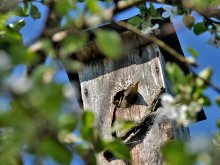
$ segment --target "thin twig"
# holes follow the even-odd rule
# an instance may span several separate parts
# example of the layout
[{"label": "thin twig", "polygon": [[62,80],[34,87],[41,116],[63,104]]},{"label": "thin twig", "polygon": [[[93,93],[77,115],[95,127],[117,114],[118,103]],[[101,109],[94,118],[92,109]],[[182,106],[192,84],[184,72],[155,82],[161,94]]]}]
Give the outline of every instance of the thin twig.
[{"label": "thin twig", "polygon": [[161,40],[155,37],[154,35],[150,34],[146,35],[142,34],[142,32],[138,29],[127,23],[123,21],[119,21],[121,22],[116,22],[117,25],[118,23],[118,25],[123,27],[135,33],[144,38],[153,42],[161,47],[165,50],[170,53],[171,57],[172,56],[180,62],[184,64],[188,67],[191,65],[197,67],[198,67],[198,63],[194,62],[193,63],[186,60],[183,55],[179,53],[175,50],[169,46]]}]

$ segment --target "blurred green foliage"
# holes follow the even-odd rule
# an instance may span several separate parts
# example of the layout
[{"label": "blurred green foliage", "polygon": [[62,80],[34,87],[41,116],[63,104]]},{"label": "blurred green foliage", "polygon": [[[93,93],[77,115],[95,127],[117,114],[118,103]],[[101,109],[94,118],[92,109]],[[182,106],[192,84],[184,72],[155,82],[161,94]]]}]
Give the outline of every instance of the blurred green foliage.
[{"label": "blurred green foliage", "polygon": [[[0,96],[8,98],[10,101],[7,109],[0,107],[0,164],[5,165],[16,165],[23,164],[22,159],[24,153],[28,153],[34,156],[36,160],[46,159],[49,157],[61,164],[70,164],[75,154],[80,155],[83,160],[88,164],[96,164],[96,154],[105,151],[109,151],[120,159],[131,161],[131,157],[128,147],[118,139],[105,140],[94,127],[94,123],[95,115],[90,111],[84,111],[79,115],[70,108],[67,113],[64,105],[70,102],[69,98],[65,97],[64,84],[55,83],[54,78],[57,68],[53,66],[47,66],[43,63],[48,55],[53,59],[58,59],[62,60],[69,70],[76,72],[80,67],[81,62],[71,59],[71,55],[78,52],[89,40],[89,34],[88,29],[96,27],[103,23],[113,20],[115,12],[121,8],[114,8],[114,2],[107,0],[104,3],[96,0],[60,0],[56,1],[50,0],[23,0],[19,2],[14,0],[9,1],[1,0],[0,6]],[[209,85],[207,82],[211,81],[212,72],[211,68],[206,68],[199,73],[199,77],[192,75],[185,75],[177,64],[167,64],[167,71],[179,104],[185,104],[189,105],[193,102],[200,106],[208,106],[211,102],[208,97],[204,95],[204,91]],[[207,6],[214,7],[219,5],[219,0],[201,0],[191,1],[187,0],[182,5],[178,5],[176,10],[169,10],[168,14],[182,15],[184,24],[197,35],[201,34],[208,31],[213,35],[209,43],[217,47],[220,45],[220,29],[219,24],[206,17],[199,23],[195,23],[196,19],[191,13],[193,9],[201,13]],[[187,144],[184,142],[174,142],[163,147],[164,160],[170,165],[193,164],[202,160],[202,158],[206,158],[206,164],[216,164],[217,160],[216,147],[213,145],[213,150],[192,152],[186,149]],[[101,29],[97,30],[92,30],[99,49],[108,59],[116,59],[123,55],[123,44],[120,35],[114,30]],[[40,19],[42,14],[36,3],[41,3],[48,7],[50,11],[43,31],[37,42],[30,46],[24,46],[20,32],[26,23],[24,18],[29,16],[35,20]],[[145,4],[137,6],[140,10],[140,14],[128,20],[129,24],[139,29],[145,33],[151,33],[159,27],[152,24],[152,20],[159,19],[164,19],[151,2],[147,7]],[[17,77],[12,74],[15,67],[20,64],[24,64],[26,68],[25,72]],[[126,129],[130,127],[131,123],[124,123],[118,122],[113,131],[120,129]],[[199,54],[192,48],[187,49],[192,56],[195,59]],[[219,132],[214,138],[215,146],[219,146],[220,137]],[[189,113],[188,117],[195,121],[195,111],[192,109]],[[8,23],[9,18],[18,16],[16,21]],[[215,103],[220,104],[220,100],[218,96]],[[78,7],[84,2],[84,7]],[[72,12],[76,13],[73,15],[69,14]],[[218,121],[217,127],[220,129]]]}]

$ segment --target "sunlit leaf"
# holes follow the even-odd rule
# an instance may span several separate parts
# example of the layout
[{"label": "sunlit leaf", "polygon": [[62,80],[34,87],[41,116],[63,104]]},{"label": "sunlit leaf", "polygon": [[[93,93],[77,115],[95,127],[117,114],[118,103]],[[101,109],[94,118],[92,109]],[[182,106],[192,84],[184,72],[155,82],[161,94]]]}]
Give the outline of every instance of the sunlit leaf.
[{"label": "sunlit leaf", "polygon": [[119,58],[122,53],[122,41],[118,33],[114,31],[108,30],[99,30],[97,31],[96,32],[96,37],[97,35],[96,42],[98,47],[103,54],[110,58],[115,59]]},{"label": "sunlit leaf", "polygon": [[192,55],[195,57],[198,57],[198,53],[197,50],[196,50],[192,48],[187,48],[187,51]]},{"label": "sunlit leaf", "polygon": [[91,11],[92,13],[96,13],[100,11],[100,7],[97,0],[88,0],[86,4],[86,6],[90,12]]},{"label": "sunlit leaf", "polygon": [[143,20],[143,19],[138,16],[135,16],[131,18],[128,20],[128,23],[134,26],[137,26],[141,24]]},{"label": "sunlit leaf", "polygon": [[82,115],[81,114],[81,118],[82,126],[80,130],[81,134],[82,137],[87,140],[91,140],[90,141],[94,139],[94,130],[93,126],[94,122],[94,114],[92,112],[88,111],[84,111]]},{"label": "sunlit leaf", "polygon": [[81,117],[83,125],[86,127],[93,127],[94,118],[94,114],[90,111],[84,111]]},{"label": "sunlit leaf", "polygon": [[168,77],[172,85],[171,86],[174,93],[177,93],[178,91],[178,85],[182,84],[187,81],[186,80],[183,70],[182,72],[182,70],[177,64],[173,63],[167,63],[166,66],[166,70],[168,74]]},{"label": "sunlit leaf", "polygon": [[72,131],[76,128],[77,124],[77,122],[76,117],[70,114],[63,114],[65,115],[61,115],[59,118],[59,124],[61,128],[67,130],[71,132]]}]

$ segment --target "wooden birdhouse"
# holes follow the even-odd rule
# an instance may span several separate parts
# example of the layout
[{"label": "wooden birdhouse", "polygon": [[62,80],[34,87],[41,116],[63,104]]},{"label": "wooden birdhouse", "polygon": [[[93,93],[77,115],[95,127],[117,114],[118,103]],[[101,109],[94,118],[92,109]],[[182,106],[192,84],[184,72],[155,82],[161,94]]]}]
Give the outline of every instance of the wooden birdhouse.
[{"label": "wooden birdhouse", "polygon": [[[103,137],[108,139],[115,138],[121,138],[125,144],[127,144],[133,157],[132,164],[137,165],[157,165],[162,163],[160,156],[160,147],[165,143],[177,138],[189,138],[189,131],[187,127],[177,127],[174,121],[160,115],[163,110],[159,102],[159,98],[163,92],[170,92],[170,88],[165,73],[165,61],[177,61],[165,50],[145,37],[141,36],[122,27],[116,24],[110,24],[99,28],[113,29],[119,32],[123,40],[123,48],[124,54],[123,58],[116,60],[111,60],[104,57],[98,48],[95,41],[92,41],[83,47],[81,51],[77,55],[78,59],[85,63],[79,74],[79,78],[84,109],[89,109],[96,115],[95,126],[99,131]],[[161,21],[160,24],[159,34],[157,36],[161,40],[181,54],[183,54],[173,26],[170,22],[165,21]],[[111,164],[118,165],[127,164],[122,160],[117,159],[108,153],[100,153],[97,158],[98,164],[103,165]],[[133,121],[136,127],[126,132],[120,131],[112,132],[112,126],[116,120]],[[185,73],[189,72],[188,68],[180,64]]]}]

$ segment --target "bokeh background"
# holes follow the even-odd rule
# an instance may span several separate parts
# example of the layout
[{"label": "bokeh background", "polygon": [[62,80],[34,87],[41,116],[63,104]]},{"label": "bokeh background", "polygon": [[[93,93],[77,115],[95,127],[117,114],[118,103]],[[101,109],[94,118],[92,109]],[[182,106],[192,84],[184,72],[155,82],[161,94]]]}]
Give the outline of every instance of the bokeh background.
[{"label": "bokeh background", "polygon": [[[197,71],[199,71],[208,66],[213,69],[214,73],[212,80],[215,85],[220,86],[220,78],[219,74],[220,70],[220,62],[219,58],[220,54],[220,49],[216,48],[212,46],[207,43],[208,39],[211,37],[209,33],[203,33],[201,36],[197,36],[183,25],[181,17],[176,17],[173,21],[180,43],[184,53],[187,58],[188,54],[187,48],[191,47],[197,50],[199,54],[198,61],[200,66]],[[207,117],[207,120],[195,123],[190,126],[190,133],[193,140],[197,139],[203,136],[211,137],[217,130],[216,126],[216,122],[220,117],[220,111],[218,107],[214,104],[210,107],[204,107],[205,112]],[[29,17],[25,18],[26,25],[21,31],[23,37],[23,41],[25,45],[29,45],[35,41],[38,37],[43,29],[46,18],[48,12],[48,8],[39,3],[35,3],[38,7],[41,12],[41,18],[37,20],[33,20],[33,19]],[[55,77],[55,81],[66,84],[70,83],[65,70],[61,63],[58,62],[59,68],[60,68],[57,72]],[[138,14],[139,10],[135,8],[130,9],[117,15],[115,18],[116,21],[123,20]],[[215,98],[218,94],[210,88],[205,92],[214,103]],[[18,65],[15,70],[13,74],[20,74],[24,69],[24,65]],[[78,111],[80,110],[78,102],[76,96],[72,102],[74,109]],[[83,164],[83,162],[76,156],[71,164]],[[49,66],[53,63],[49,58],[46,62]],[[195,13],[192,14],[199,20],[200,16]],[[12,18],[9,22],[14,20],[20,18]],[[26,161],[26,165],[30,163],[30,161]],[[83,4],[78,4],[82,7],[83,7]],[[26,159],[32,159],[27,156]],[[161,7],[158,4],[157,7]],[[48,164],[53,164],[52,162]],[[73,15],[76,13],[72,13]]]}]

